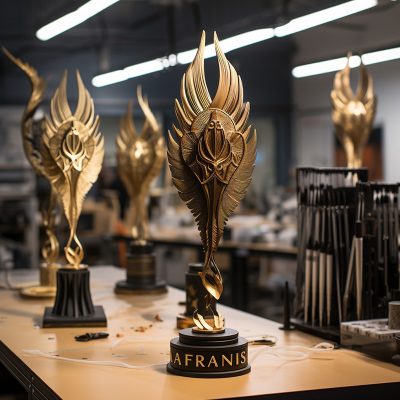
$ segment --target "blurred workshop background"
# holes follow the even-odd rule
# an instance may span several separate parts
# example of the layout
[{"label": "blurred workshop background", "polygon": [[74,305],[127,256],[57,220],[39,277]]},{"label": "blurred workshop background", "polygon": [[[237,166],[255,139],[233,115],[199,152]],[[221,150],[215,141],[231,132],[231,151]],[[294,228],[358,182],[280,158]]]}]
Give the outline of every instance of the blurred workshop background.
[{"label": "blurred workshop background", "polygon": [[[345,166],[344,153],[335,137],[331,114],[330,94],[335,72],[343,66],[327,71],[293,69],[298,66],[345,57],[350,50],[355,55],[394,49],[390,55],[368,65],[378,102],[374,128],[364,155],[364,164],[370,169],[370,179],[396,181],[400,179],[398,156],[400,149],[400,1],[266,0],[132,0],[108,1],[110,6],[68,30],[68,20],[57,25],[66,30],[49,39],[40,28],[84,5],[84,0],[21,0],[2,3],[0,17],[0,43],[14,54],[35,67],[47,81],[46,100],[34,117],[39,121],[48,111],[49,102],[66,68],[72,78],[78,68],[93,99],[101,120],[100,129],[105,139],[105,161],[100,177],[87,197],[78,227],[88,265],[117,265],[125,268],[126,241],[114,239],[130,234],[124,218],[129,199],[116,171],[116,137],[129,100],[133,100],[135,121],[139,127],[144,118],[136,102],[136,87],[140,84],[166,136],[175,120],[173,99],[178,98],[181,78],[195,53],[183,53],[198,47],[202,29],[207,33],[206,44],[211,43],[213,32],[217,31],[220,40],[234,37],[227,57],[242,77],[245,99],[251,103],[250,121],[258,133],[257,158],[252,182],[245,199],[229,222],[216,259],[226,282],[222,302],[272,319],[280,319],[285,281],[294,289],[297,243],[295,169],[298,165],[319,166]],[[28,79],[2,54],[0,61],[0,269],[34,268],[39,265],[39,246],[40,205],[49,190],[47,181],[35,175],[23,152],[20,122],[30,91]],[[178,197],[166,165],[152,188],[149,205],[151,240],[156,244],[159,273],[173,286],[184,287],[184,273],[188,264],[202,258],[197,228],[189,211]],[[315,25],[280,31],[290,20],[345,3],[357,7],[341,17],[329,18],[319,16]],[[215,56],[205,61],[206,78],[211,92],[215,91],[218,78],[218,67]],[[57,234],[62,247],[68,232],[67,225],[60,212]],[[68,79],[69,99],[76,103],[77,95],[75,79]],[[357,83],[358,73],[356,68],[351,75]]]}]

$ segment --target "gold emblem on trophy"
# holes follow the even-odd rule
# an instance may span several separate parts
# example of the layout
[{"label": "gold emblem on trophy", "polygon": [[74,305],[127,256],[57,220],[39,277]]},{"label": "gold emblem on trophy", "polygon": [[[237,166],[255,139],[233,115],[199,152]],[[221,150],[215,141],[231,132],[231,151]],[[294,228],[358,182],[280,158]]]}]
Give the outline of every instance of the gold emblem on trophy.
[{"label": "gold emblem on trophy", "polygon": [[[219,299],[223,290],[223,280],[214,258],[227,220],[243,198],[250,183],[256,155],[256,134],[248,124],[250,105],[243,102],[243,89],[241,79],[222,51],[216,34],[214,34],[214,41],[219,68],[219,83],[215,96],[211,98],[206,83],[204,72],[204,57],[205,35],[203,31],[200,45],[194,60],[182,78],[181,89],[181,102],[175,100],[175,111],[179,126],[173,126],[175,137],[170,133],[168,143],[168,156],[173,182],[177,189],[181,198],[192,212],[199,229],[205,257],[203,268],[199,275],[208,294],[204,309],[196,309],[193,316],[196,327],[182,330],[179,338],[171,340],[171,361],[168,366],[168,371],[177,374],[192,376],[204,376],[204,373],[219,376],[231,376],[249,373],[250,367],[247,363],[247,342],[238,336],[238,331],[224,327],[224,318],[216,311],[211,323],[203,316],[209,312],[212,298]],[[241,361],[237,363],[228,363],[222,367],[213,362],[227,351],[226,357],[231,356]],[[199,345],[199,340],[214,348],[209,355],[210,361],[206,361]],[[189,349],[196,364],[183,365],[178,362]],[[234,341],[221,349],[217,342],[224,343],[225,339]],[[196,370],[200,358],[208,368]]]},{"label": "gold emblem on trophy", "polygon": [[[38,108],[42,104],[45,88],[45,82],[34,67],[13,56],[9,51],[3,48],[3,51],[10,60],[23,71],[29,80],[31,85],[31,94],[24,111],[21,123],[22,136],[24,153],[36,174],[44,177],[50,182],[50,194],[47,200],[47,204],[41,209],[41,222],[45,232],[45,239],[41,246],[41,253],[43,261],[40,266],[40,284],[37,286],[28,287],[21,290],[21,295],[28,297],[54,297],[56,292],[56,273],[59,266],[58,262],[59,254],[59,244],[55,233],[57,197],[56,192],[43,165],[43,162],[39,147],[35,146],[34,129],[34,115]],[[45,127],[43,121],[37,122],[41,136],[43,135]]]},{"label": "gold emblem on trophy", "polygon": [[46,132],[43,138],[42,156],[43,164],[47,174],[59,195],[70,230],[69,238],[64,250],[68,264],[57,272],[57,295],[53,308],[46,308],[43,323],[43,327],[58,326],[103,326],[107,324],[102,306],[93,306],[89,286],[89,271],[82,263],[84,256],[84,250],[77,236],[77,225],[85,196],[97,179],[101,169],[104,156],[104,140],[99,131],[99,117],[95,114],[93,101],[83,83],[77,70],[78,99],[76,109],[73,115],[70,109],[66,95],[67,75],[66,71],[60,84],[51,100],[51,117],[46,119]]},{"label": "gold emblem on trophy", "polygon": [[361,62],[360,69],[360,76],[357,89],[354,94],[350,82],[350,67],[349,62],[351,55],[349,53],[347,63],[344,69],[336,73],[333,88],[331,92],[332,112],[332,119],[334,123],[337,137],[342,144],[346,154],[348,168],[358,168],[362,166],[362,161],[363,151],[368,140],[373,125],[376,108],[376,97],[373,92],[373,83],[371,75],[367,71],[365,67]]},{"label": "gold emblem on trophy", "polygon": [[116,284],[115,292],[120,293],[158,293],[166,291],[166,282],[157,280],[156,273],[155,257],[152,244],[148,240],[149,234],[147,204],[151,184],[161,171],[165,158],[165,141],[158,123],[149,105],[147,98],[142,96],[141,86],[137,88],[138,103],[144,115],[145,119],[141,133],[138,135],[133,119],[132,102],[129,103],[127,113],[121,118],[120,132],[116,140],[118,173],[130,197],[130,202],[127,221],[132,233],[132,240],[127,255],[127,279]]}]

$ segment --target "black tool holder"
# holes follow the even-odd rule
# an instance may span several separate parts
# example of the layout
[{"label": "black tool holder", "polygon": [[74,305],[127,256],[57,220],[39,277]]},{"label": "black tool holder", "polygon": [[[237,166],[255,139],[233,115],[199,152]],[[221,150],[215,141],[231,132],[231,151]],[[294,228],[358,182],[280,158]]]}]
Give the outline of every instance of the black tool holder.
[{"label": "black tool holder", "polygon": [[119,294],[158,294],[167,292],[166,282],[157,278],[156,257],[154,253],[154,247],[152,243],[148,242],[143,243],[134,241],[130,243],[127,255],[127,275],[126,280],[117,282],[115,288],[115,292]]},{"label": "black tool holder", "polygon": [[69,268],[62,268],[57,271],[57,289],[54,307],[46,307],[43,319],[43,328],[56,327],[100,327],[107,326],[107,320],[102,306],[95,306],[92,301],[89,284],[90,278],[90,271],[86,268],[75,269]]},{"label": "black tool holder", "polygon": [[[345,280],[351,245],[351,241],[354,234],[357,199],[356,182],[365,182],[368,178],[368,171],[364,168],[306,168],[297,168],[298,230],[298,264],[296,276],[296,294],[293,324],[297,328],[330,340],[339,341],[339,324],[342,319],[342,307],[343,285]],[[319,287],[325,288],[320,294]],[[313,286],[319,288],[312,291]],[[308,291],[304,291],[307,285]]]},{"label": "black tool holder", "polygon": [[[186,275],[185,289],[186,293],[186,307],[184,313],[178,314],[177,319],[177,328],[180,329],[192,327],[194,326],[193,318],[193,314],[196,309],[206,310],[206,300],[208,293],[203,284],[199,274],[203,268],[203,264],[199,263],[189,264],[189,268],[185,275]],[[209,312],[205,314],[206,320],[213,317],[212,312],[216,314],[216,301],[214,297],[212,297]]]},{"label": "black tool holder", "polygon": [[[398,196],[399,184],[391,184],[367,182],[357,184],[358,201],[360,210],[360,220],[362,228],[363,250],[363,296],[362,319],[384,318],[388,317],[388,301],[399,300],[400,288],[398,245],[399,223]],[[350,312],[346,320],[356,320],[354,313]]]}]

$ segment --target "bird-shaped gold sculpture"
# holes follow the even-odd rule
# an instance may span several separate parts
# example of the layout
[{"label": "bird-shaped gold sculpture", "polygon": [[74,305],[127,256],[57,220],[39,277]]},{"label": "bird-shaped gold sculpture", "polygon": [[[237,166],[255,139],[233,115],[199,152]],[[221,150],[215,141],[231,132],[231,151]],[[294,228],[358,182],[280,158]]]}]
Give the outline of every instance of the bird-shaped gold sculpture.
[{"label": "bird-shaped gold sculpture", "polygon": [[137,97],[139,105],[145,117],[145,121],[141,133],[138,134],[133,120],[132,109],[132,102],[129,102],[127,112],[121,119],[120,132],[116,140],[118,173],[130,197],[130,204],[128,216],[128,223],[132,230],[132,237],[138,243],[145,243],[149,233],[146,202],[149,192],[151,183],[160,172],[165,158],[165,141],[162,135],[160,127],[156,119],[149,106],[147,98],[143,98],[140,85],[137,90]]},{"label": "bird-shaped gold sculpture", "polygon": [[50,195],[41,210],[41,222],[45,232],[45,238],[41,246],[41,253],[43,261],[40,270],[40,285],[31,287],[23,288],[21,294],[28,297],[54,297],[56,290],[56,271],[59,266],[57,262],[59,257],[59,245],[55,231],[57,212],[57,194],[46,173],[43,164],[40,148],[35,140],[34,130],[38,128],[40,138],[44,132],[44,121],[34,121],[34,116],[39,106],[42,104],[45,90],[45,81],[38,73],[36,69],[27,63],[12,55],[7,49],[3,48],[5,55],[18,67],[23,71],[29,80],[31,87],[31,94],[23,113],[21,124],[22,140],[24,152],[27,159],[37,175],[45,177],[50,182]]},{"label": "bird-shaped gold sculpture", "polygon": [[67,79],[67,73],[65,72],[60,84],[51,100],[51,118],[46,117],[46,130],[43,140],[42,155],[44,168],[60,197],[66,218],[70,228],[70,236],[64,249],[66,258],[69,263],[67,267],[76,269],[83,267],[82,263],[84,252],[76,233],[77,225],[85,195],[97,179],[101,169],[104,156],[104,140],[99,131],[99,118],[95,113],[93,101],[83,83],[77,70],[78,99],[75,112],[73,115],[68,104],[66,89]]},{"label": "bird-shaped gold sculpture", "polygon": [[[223,280],[214,258],[228,218],[243,198],[250,183],[256,155],[256,134],[247,123],[249,115],[250,105],[243,102],[243,89],[241,79],[222,51],[216,34],[214,34],[214,42],[219,68],[219,82],[215,97],[211,99],[206,83],[204,71],[204,59],[205,33],[203,32],[199,48],[193,61],[182,78],[180,91],[181,103],[175,100],[175,112],[180,127],[173,126],[175,137],[169,132],[168,149],[168,158],[173,181],[181,197],[193,214],[198,226],[205,255],[204,265],[200,276],[209,296],[219,299],[223,290]],[[204,319],[205,310],[196,310],[193,317],[198,330],[217,332],[224,329],[224,318],[217,312],[212,325]],[[211,302],[207,301],[207,309]]]},{"label": "bird-shaped gold sculpture", "polygon": [[363,151],[368,140],[373,125],[376,108],[376,98],[373,92],[373,83],[372,78],[362,63],[360,66],[360,76],[356,93],[353,92],[350,82],[350,67],[349,63],[351,55],[349,53],[347,63],[344,69],[336,73],[333,88],[331,92],[332,112],[332,119],[334,123],[337,136],[344,148],[347,159],[347,166],[353,168],[357,168],[362,166],[362,159]]}]

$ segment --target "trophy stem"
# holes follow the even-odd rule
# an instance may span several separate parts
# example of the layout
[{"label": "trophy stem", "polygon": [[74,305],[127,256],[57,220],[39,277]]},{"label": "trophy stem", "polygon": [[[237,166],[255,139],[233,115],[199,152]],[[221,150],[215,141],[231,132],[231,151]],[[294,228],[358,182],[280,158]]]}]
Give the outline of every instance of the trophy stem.
[{"label": "trophy stem", "polygon": [[[203,267],[203,263],[191,263],[189,266],[186,276],[185,288],[186,292],[186,307],[185,312],[177,315],[177,328],[180,329],[194,327],[193,315],[196,309],[204,310],[206,311],[204,316],[206,321],[212,324],[213,317],[216,313],[216,301],[214,297],[208,295],[208,293],[203,284],[199,273],[202,272]],[[210,302],[209,307],[206,307],[206,301],[209,296]]]},{"label": "trophy stem", "polygon": [[102,306],[94,306],[90,291],[90,271],[86,268],[75,269],[69,268],[60,268],[57,273],[57,292],[54,305],[53,307],[46,307],[43,322],[43,327],[70,327],[77,326],[81,327],[102,326],[107,326],[107,321]]}]

